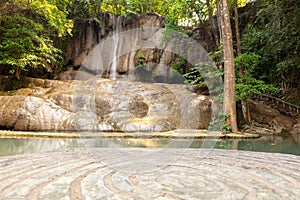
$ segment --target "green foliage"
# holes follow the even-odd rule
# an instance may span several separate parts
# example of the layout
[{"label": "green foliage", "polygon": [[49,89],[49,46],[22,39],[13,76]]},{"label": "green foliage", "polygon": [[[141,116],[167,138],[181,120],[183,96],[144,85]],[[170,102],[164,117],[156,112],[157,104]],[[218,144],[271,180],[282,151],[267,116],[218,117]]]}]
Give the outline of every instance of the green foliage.
[{"label": "green foliage", "polygon": [[29,10],[31,10],[35,14],[39,15],[45,19],[50,27],[56,30],[58,37],[61,37],[66,34],[71,34],[73,26],[73,21],[69,19],[67,19],[67,14],[68,14],[66,10],[62,10],[58,9],[57,5],[55,3],[57,2],[54,0],[47,1],[43,0],[45,1],[31,1],[31,3],[27,6]]},{"label": "green foliage", "polygon": [[183,1],[179,0],[169,0],[165,1],[157,0],[131,0],[127,1],[123,0],[103,0],[101,7],[102,11],[111,13],[124,15],[126,16],[130,14],[139,14],[143,13],[154,12],[161,15],[166,17],[168,24],[167,28],[177,29],[179,24],[183,30],[184,26],[195,27],[200,25],[204,25],[207,18],[208,9],[206,3],[202,1],[194,0],[187,0]]},{"label": "green foliage", "polygon": [[178,72],[180,74],[184,74],[184,73],[187,63],[186,59],[183,57],[181,55],[179,59],[181,59],[176,63],[172,65],[172,69],[176,72]]},{"label": "green foliage", "polygon": [[188,80],[185,81],[189,84],[199,84],[200,82],[200,86],[203,84],[202,81],[207,80],[214,79],[218,77],[222,77],[224,74],[224,72],[222,68],[218,68],[218,66],[222,65],[224,61],[223,60],[223,49],[222,45],[220,45],[217,51],[209,53],[209,57],[210,57],[212,61],[210,62],[201,62],[196,65],[196,67],[192,68],[189,73],[184,74],[183,76]]},{"label": "green foliage", "polygon": [[216,116],[214,116],[210,123],[209,128],[208,126],[208,130],[219,131],[231,131],[231,129],[232,129],[230,125],[226,124],[224,124],[225,120],[231,116],[227,114],[226,114],[221,111],[219,112],[218,112]]},{"label": "green foliage", "polygon": [[29,68],[44,67],[44,68],[52,63],[60,61],[62,57],[60,55],[61,51],[53,46],[52,41],[45,35],[43,35],[44,30],[42,25],[21,15],[17,14],[13,16],[7,16],[2,18],[2,25],[0,28],[0,64],[5,65],[11,66],[10,73],[15,74],[18,67],[22,70],[26,70]]},{"label": "green foliage", "polygon": [[166,16],[168,21],[172,22],[172,24],[177,25],[194,27],[198,27],[201,23],[202,26],[205,22],[207,18],[207,13],[208,9],[206,5],[205,1],[191,0],[187,0],[183,1],[179,0],[168,0],[165,4],[164,10],[165,16]]},{"label": "green foliage", "polygon": [[298,82],[300,71],[300,22],[299,18],[300,8],[300,0],[268,0],[270,1],[263,0],[259,2],[259,8],[254,23],[248,26],[242,39],[244,52],[259,54],[261,58],[255,69],[253,74],[255,78],[258,78],[273,83],[278,86],[283,87],[283,85],[293,82]]},{"label": "green foliage", "polygon": [[223,56],[222,46],[221,44],[219,48],[217,51],[209,53],[210,57],[212,60],[209,62],[202,62],[198,63],[195,67],[191,68],[189,72],[183,75],[186,78],[185,83],[188,84],[197,85],[199,89],[200,88],[203,89],[208,88],[209,92],[213,97],[215,102],[219,102],[223,100],[223,85],[219,82],[222,78],[224,74],[223,68],[218,68],[223,62]]},{"label": "green foliage", "polygon": [[232,130],[232,129],[231,125],[227,124],[224,124],[223,129],[223,130],[227,132],[231,132]]},{"label": "green foliage", "polygon": [[[253,54],[243,54],[239,57],[235,58],[235,63],[237,72],[236,73],[236,99],[239,100],[250,97],[254,94],[269,93],[274,93],[277,89],[271,84],[267,84],[262,80],[256,79],[253,75],[255,71],[256,66],[260,61],[260,56]],[[191,69],[189,73],[183,75],[186,79],[186,84],[197,84],[199,88],[205,86],[210,81],[215,79],[224,75],[223,69],[218,69],[214,63],[208,63],[202,62],[197,64],[197,66]],[[221,91],[223,88],[218,85],[212,85],[216,88],[210,88],[210,93],[219,94],[215,97],[215,101],[222,100],[223,96]],[[218,51],[211,54],[214,59],[218,59],[220,55]],[[239,74],[241,67],[244,72],[242,77],[240,73]],[[223,60],[219,60],[218,63],[219,65],[222,64]]]},{"label": "green foliage", "polygon": [[216,51],[212,52],[209,53],[210,58],[214,61],[216,66],[222,66],[224,62],[223,51],[223,43],[221,43],[218,47],[218,49]]},{"label": "green foliage", "polygon": [[1,17],[9,15],[12,16],[16,14],[21,14],[25,17],[33,20],[38,23],[42,24],[46,28],[48,28],[48,31],[54,31],[57,36],[61,37],[67,34],[71,34],[73,26],[73,21],[67,18],[68,14],[66,6],[69,1],[67,0],[42,0],[44,1],[36,0],[30,0],[32,1],[24,0],[11,0],[6,6],[5,12],[0,15]]},{"label": "green foliage", "polygon": [[197,84],[201,87],[203,83],[203,77],[202,79],[201,73],[199,69],[200,68],[195,67],[191,69],[190,72],[187,73],[183,75],[186,79],[186,81],[184,81],[188,84],[193,84],[191,85]]},{"label": "green foliage", "polygon": [[131,0],[127,1],[123,0],[103,0],[102,5],[101,7],[103,12],[109,12],[115,14],[121,14],[126,16],[130,14],[139,14],[144,13],[155,12],[159,14],[163,14],[162,12],[164,4],[164,2],[163,1],[155,0],[147,1],[149,0]]},{"label": "green foliage", "polygon": [[0,63],[1,67],[8,67],[11,74],[15,74],[19,79],[20,77],[21,71],[28,71],[29,69],[40,68],[46,68],[48,72],[51,72],[56,65],[62,62],[62,53],[60,49],[54,47],[52,38],[61,37],[71,32],[73,22],[67,19],[67,15],[64,10],[59,10],[56,5],[50,3],[50,1],[29,1],[22,0],[18,1],[11,1],[5,4],[1,3],[0,4],[4,8],[0,15]]},{"label": "green foliage", "polygon": [[[237,74],[236,85],[236,96],[237,100],[241,100],[241,99],[250,97],[254,94],[269,93],[276,91],[276,88],[271,84],[266,84],[264,81],[256,79],[253,75],[256,66],[260,61],[261,56],[254,54],[243,54],[240,56],[235,58],[235,63],[237,71],[236,76]],[[244,75],[239,74],[242,68],[243,74]]]},{"label": "green foliage", "polygon": [[145,59],[146,59],[144,54],[140,53],[138,56],[138,63],[136,64],[140,65],[144,65],[145,63]]},{"label": "green foliage", "polygon": [[[66,5],[66,9],[69,15],[67,16],[75,22],[79,22],[84,21],[84,22],[89,21],[89,22],[94,21],[99,22],[97,15],[101,10],[103,2],[102,0],[62,0],[67,2]],[[103,11],[107,11],[104,9],[102,9]]]}]

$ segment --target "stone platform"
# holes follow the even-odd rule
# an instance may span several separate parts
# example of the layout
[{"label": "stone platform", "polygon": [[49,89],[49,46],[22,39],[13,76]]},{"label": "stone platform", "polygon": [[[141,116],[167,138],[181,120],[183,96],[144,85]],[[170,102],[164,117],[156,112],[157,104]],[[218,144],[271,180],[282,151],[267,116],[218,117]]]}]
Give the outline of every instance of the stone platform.
[{"label": "stone platform", "polygon": [[208,149],[178,149],[166,148],[162,149],[152,148],[108,148],[88,149],[71,149],[62,151],[4,157],[0,158],[0,199],[112,199],[252,199],[300,199],[300,157],[292,155],[269,153]]},{"label": "stone platform", "polygon": [[43,131],[45,132],[37,131],[16,131],[0,130],[0,137],[34,137],[57,138],[163,138],[172,139],[170,138],[179,139],[253,139],[261,137],[261,135],[256,133],[248,133],[244,132],[234,133],[228,133],[217,131],[210,131],[203,129],[198,130],[196,129],[178,129],[173,131],[163,132],[56,132],[50,131],[52,132]]}]

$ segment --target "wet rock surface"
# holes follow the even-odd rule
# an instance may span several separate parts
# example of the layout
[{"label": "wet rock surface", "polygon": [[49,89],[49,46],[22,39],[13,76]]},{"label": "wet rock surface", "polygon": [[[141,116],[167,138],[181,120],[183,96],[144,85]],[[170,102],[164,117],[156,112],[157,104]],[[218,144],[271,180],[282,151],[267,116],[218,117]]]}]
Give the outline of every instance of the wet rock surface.
[{"label": "wet rock surface", "polygon": [[51,130],[60,131],[103,131],[134,132],[138,131],[147,132],[157,132],[168,131],[180,128],[187,128],[192,129],[203,128],[207,128],[209,124],[211,116],[210,107],[210,99],[206,97],[200,97],[188,91],[184,85],[154,83],[152,84],[138,82],[120,81],[115,81],[96,78],[85,81],[56,81],[33,79],[28,88],[24,88],[13,92],[2,92],[0,99],[1,103],[0,108],[0,126],[13,130],[36,131],[47,131]]},{"label": "wet rock surface", "polygon": [[[71,149],[63,151],[17,156],[4,157],[0,158],[0,196],[4,199],[226,199],[288,199],[295,200],[300,198],[300,173],[299,169],[300,157],[292,155],[269,153],[207,149],[156,149],[126,148],[122,149],[98,148],[98,152],[103,157],[97,159],[85,149]],[[141,165],[140,160],[127,159],[129,154],[137,153],[141,156],[158,155],[153,157]],[[164,162],[171,155],[179,159],[168,163]],[[155,166],[144,171],[143,166],[147,165]],[[161,154],[154,154],[158,150]],[[116,162],[109,162],[110,159]],[[118,162],[123,160],[127,162]]]},{"label": "wet rock surface", "polygon": [[249,100],[250,110],[250,114],[253,121],[255,125],[261,127],[269,129],[265,131],[261,129],[261,131],[260,132],[268,134],[268,132],[271,134],[283,134],[287,133],[298,132],[299,134],[299,130],[297,130],[297,120],[300,120],[289,116],[281,114],[277,109],[273,108],[270,106],[257,101]]},{"label": "wet rock surface", "polygon": [[[141,38],[144,40],[148,40],[152,43],[158,43],[157,38],[153,37],[157,31],[165,26],[166,22],[163,16],[153,13],[146,13],[138,15],[131,15],[127,17],[105,13],[100,13],[97,17],[101,23],[97,24],[91,23],[81,23],[75,25],[73,36],[68,39],[68,43],[66,55],[66,59],[72,61],[74,66],[78,66],[82,65],[87,56],[99,43],[104,42],[107,38],[111,38],[115,34],[130,31],[132,32],[130,34],[136,35],[135,30],[152,27],[155,28],[155,32],[148,32],[140,36],[136,36],[136,38]],[[144,61],[150,64],[154,62],[159,62],[162,52],[161,50],[154,48],[139,49],[135,52],[126,52],[119,55],[117,63],[117,72],[123,73],[133,69],[138,62],[139,64],[139,56],[143,54]],[[121,52],[125,49],[127,49],[134,44],[122,39],[117,43],[117,52]],[[105,54],[104,59],[111,56],[114,48],[114,44],[110,44],[105,47],[103,54]],[[104,66],[106,73],[109,73],[112,57]],[[169,56],[170,60],[165,64],[169,65],[175,60]],[[68,79],[67,75],[58,78]],[[107,52],[107,47],[110,48],[111,52]]]}]

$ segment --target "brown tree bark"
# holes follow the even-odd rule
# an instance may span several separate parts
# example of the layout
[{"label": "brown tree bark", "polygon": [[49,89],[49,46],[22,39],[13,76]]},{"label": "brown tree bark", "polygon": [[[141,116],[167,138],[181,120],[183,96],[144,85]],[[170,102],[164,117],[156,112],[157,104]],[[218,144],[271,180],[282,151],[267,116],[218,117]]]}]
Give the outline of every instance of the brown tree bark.
[{"label": "brown tree bark", "polygon": [[[241,47],[241,42],[240,35],[239,22],[238,17],[239,17],[238,13],[238,9],[237,0],[234,0],[234,4],[235,20],[235,28],[237,44],[237,55],[240,56],[241,56],[242,52]],[[245,123],[249,125],[251,121],[250,113],[249,109],[249,105],[247,99],[245,98],[244,97],[241,101],[243,117],[245,121]],[[242,79],[244,77],[244,73],[245,69],[243,65],[242,65],[240,69],[240,75]]]},{"label": "brown tree bark", "polygon": [[235,20],[235,28],[237,43],[237,53],[239,57],[242,54],[241,45],[240,33],[239,29],[238,10],[237,0],[234,0],[234,4]]},{"label": "brown tree bark", "polygon": [[211,27],[211,32],[216,45],[216,48],[218,48],[219,44],[220,44],[218,32],[217,27],[216,21],[213,16],[213,13],[211,4],[211,0],[206,0],[206,5],[208,9],[209,15],[209,19]]},{"label": "brown tree bark", "polygon": [[238,131],[237,125],[236,112],[236,107],[235,84],[235,72],[234,57],[232,37],[232,33],[230,19],[230,15],[228,3],[228,0],[220,0],[221,23],[222,37],[223,42],[224,62],[224,113],[229,115],[229,116],[224,123],[231,126],[233,133]]}]

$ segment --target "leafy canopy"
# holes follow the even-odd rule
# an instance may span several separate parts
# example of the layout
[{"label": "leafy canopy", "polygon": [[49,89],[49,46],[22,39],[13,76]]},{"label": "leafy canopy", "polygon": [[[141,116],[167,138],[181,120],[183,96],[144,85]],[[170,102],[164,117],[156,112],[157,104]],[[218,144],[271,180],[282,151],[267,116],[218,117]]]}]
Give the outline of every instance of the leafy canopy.
[{"label": "leafy canopy", "polygon": [[257,54],[261,57],[261,59],[254,69],[254,76],[265,80],[279,86],[284,87],[291,83],[298,82],[300,71],[300,22],[299,18],[300,8],[300,0],[260,0],[256,17],[253,23],[249,25],[242,39],[244,51]]},{"label": "leafy canopy", "polygon": [[[274,86],[270,84],[266,84],[263,80],[256,79],[253,75],[256,66],[259,62],[261,58],[259,55],[253,54],[249,54],[245,53],[235,58],[235,62],[237,73],[236,72],[237,77],[236,82],[236,98],[237,100],[241,100],[245,98],[248,98],[255,94],[268,93],[272,93],[276,91],[277,90]],[[243,76],[240,75],[240,68],[243,68]]]},{"label": "leafy canopy", "polygon": [[67,13],[63,4],[58,4],[64,9],[60,10],[58,5],[53,4],[58,2],[63,3],[63,1],[39,1],[35,0],[29,1],[21,0],[17,1],[0,2],[1,13],[0,16],[0,63],[2,67],[9,68],[9,72],[16,75],[19,79],[21,71],[26,71],[32,68],[46,68],[48,72],[51,72],[54,65],[62,61],[62,53],[60,49],[55,47],[53,43],[53,38],[66,36],[66,34],[70,34],[73,26],[72,20],[67,19]]}]

